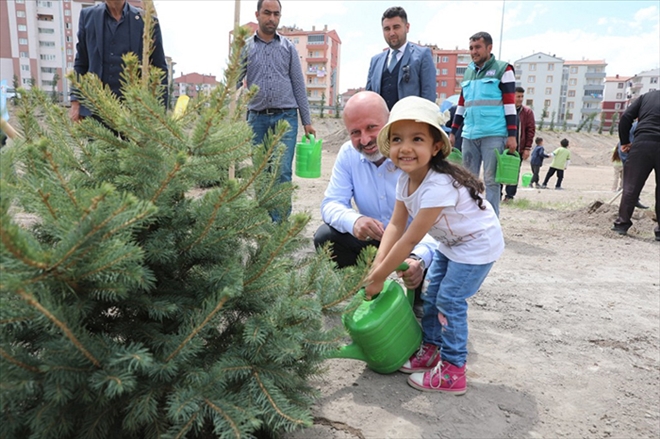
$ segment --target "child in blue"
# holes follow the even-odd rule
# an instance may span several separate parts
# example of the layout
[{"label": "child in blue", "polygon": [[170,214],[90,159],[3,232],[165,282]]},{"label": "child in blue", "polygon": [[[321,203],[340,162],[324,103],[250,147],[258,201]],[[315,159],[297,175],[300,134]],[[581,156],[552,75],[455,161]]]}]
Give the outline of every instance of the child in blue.
[{"label": "child in blue", "polygon": [[[411,96],[398,101],[392,109],[388,122],[379,133],[378,144],[380,151],[404,171],[397,184],[395,209],[384,234],[365,288],[366,295],[370,297],[382,290],[385,280],[410,253],[427,232],[439,242],[427,274],[429,282],[426,293],[422,295],[424,302],[424,315],[422,319],[423,341],[417,353],[412,355],[400,370],[409,374],[408,383],[419,390],[445,392],[459,395],[466,393],[467,323],[467,299],[477,292],[494,263],[504,250],[504,242],[499,221],[491,205],[483,198],[484,184],[464,168],[445,160],[451,151],[450,141],[441,128],[440,114],[436,105],[422,98]],[[409,214],[413,219],[410,226],[406,227]]]},{"label": "child in blue", "polygon": [[533,174],[532,179],[530,183],[530,187],[540,188],[539,181],[540,180],[539,173],[542,166],[544,158],[548,158],[551,156],[545,153],[543,145],[543,139],[538,136],[535,140],[536,145],[531,155],[530,163]]}]

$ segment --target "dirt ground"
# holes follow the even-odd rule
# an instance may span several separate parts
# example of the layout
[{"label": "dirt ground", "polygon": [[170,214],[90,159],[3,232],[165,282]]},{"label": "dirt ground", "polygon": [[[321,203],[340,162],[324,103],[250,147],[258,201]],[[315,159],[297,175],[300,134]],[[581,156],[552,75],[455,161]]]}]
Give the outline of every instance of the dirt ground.
[{"label": "dirt ground", "polygon": [[[289,439],[312,438],[605,438],[660,438],[660,242],[654,242],[652,212],[637,210],[628,236],[621,237],[608,229],[616,216],[618,201],[611,190],[613,174],[608,157],[617,140],[606,134],[542,132],[547,150],[553,151],[563,136],[571,140],[572,162],[565,175],[563,191],[520,188],[515,202],[501,206],[501,221],[507,246],[477,295],[470,299],[469,322],[468,393],[462,397],[420,392],[406,385],[406,374],[379,375],[356,360],[327,360],[327,372],[316,384],[322,396],[314,408],[315,424],[311,428],[285,436]],[[321,222],[319,208],[337,151],[347,136],[339,119],[314,120],[319,138],[324,139],[322,178],[293,180],[300,186],[293,209],[313,214],[308,233],[310,237]],[[654,180],[651,176],[641,196],[643,204],[653,205]],[[524,163],[522,172],[530,172],[529,162]],[[547,159],[540,175],[544,176],[549,164]]]}]

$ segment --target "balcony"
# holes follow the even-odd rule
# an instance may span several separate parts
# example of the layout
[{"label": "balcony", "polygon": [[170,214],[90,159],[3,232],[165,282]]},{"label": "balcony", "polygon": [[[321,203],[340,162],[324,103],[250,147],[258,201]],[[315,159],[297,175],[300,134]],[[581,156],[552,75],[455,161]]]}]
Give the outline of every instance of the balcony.
[{"label": "balcony", "polygon": [[583,87],[584,90],[590,94],[593,93],[598,93],[602,94],[602,91],[603,93],[605,87],[604,84],[585,84]]},{"label": "balcony", "polygon": [[320,57],[308,57],[307,56],[306,61],[308,64],[313,63],[327,63],[328,61],[328,59],[326,55],[324,55]]},{"label": "balcony", "polygon": [[328,48],[329,47],[327,43],[322,43],[320,44],[316,43],[311,43],[310,45],[309,41],[306,46],[307,51],[317,51],[321,50],[325,52]]},{"label": "balcony", "polygon": [[601,79],[606,77],[606,73],[604,72],[588,72],[585,74],[585,78],[588,79]]},{"label": "balcony", "polygon": [[590,95],[586,95],[582,97],[582,101],[586,103],[598,103],[602,101],[603,95],[597,94],[592,94]]},{"label": "balcony", "polygon": [[324,81],[323,82],[309,83],[306,84],[306,88],[323,88],[323,89],[327,87],[327,83],[328,82]]},{"label": "balcony", "polygon": [[581,111],[582,114],[586,114],[588,115],[596,113],[596,114],[601,112],[600,108],[582,108]]}]

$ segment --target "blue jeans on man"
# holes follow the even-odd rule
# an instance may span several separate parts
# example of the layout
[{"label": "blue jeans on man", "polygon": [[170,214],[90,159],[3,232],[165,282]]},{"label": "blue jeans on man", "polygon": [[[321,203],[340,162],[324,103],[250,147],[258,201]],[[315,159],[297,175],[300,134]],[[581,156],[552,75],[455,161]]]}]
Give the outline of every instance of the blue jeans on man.
[{"label": "blue jeans on man", "polygon": [[507,138],[500,136],[493,136],[476,139],[469,139],[463,138],[462,148],[463,166],[475,176],[479,177],[482,161],[484,172],[484,181],[486,189],[486,198],[492,206],[497,216],[499,217],[499,208],[501,193],[501,185],[495,181],[497,165],[497,158],[494,151],[496,150],[501,154],[504,150]]},{"label": "blue jeans on man", "polygon": [[[442,361],[447,361],[460,368],[466,363],[468,332],[467,311],[468,307],[467,300],[477,292],[495,262],[481,265],[465,264],[452,261],[440,252],[436,250],[427,274],[429,282],[426,292],[421,293],[424,304],[424,315],[422,319],[423,337],[423,343],[433,344],[440,347]],[[446,325],[442,325],[437,317],[440,312],[446,319]]]},{"label": "blue jeans on man", "polygon": [[[292,176],[293,163],[298,127],[298,110],[294,108],[285,110],[271,114],[261,114],[251,111],[248,112],[248,124],[251,126],[254,133],[254,143],[257,145],[261,144],[269,130],[273,131],[280,120],[288,122],[290,128],[282,138],[281,141],[285,146],[285,150],[281,159],[278,178],[278,182],[283,183],[292,182]],[[269,213],[274,222],[279,222],[284,217],[288,217],[291,212],[291,204],[290,201],[286,211],[271,211]]]}]

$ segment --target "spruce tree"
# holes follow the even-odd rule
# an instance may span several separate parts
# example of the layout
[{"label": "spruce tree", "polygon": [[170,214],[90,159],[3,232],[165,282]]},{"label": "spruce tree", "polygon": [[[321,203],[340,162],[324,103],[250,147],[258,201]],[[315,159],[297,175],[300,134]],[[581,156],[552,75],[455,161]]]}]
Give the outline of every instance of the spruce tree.
[{"label": "spruce tree", "polygon": [[[95,76],[71,77],[84,102],[103,123],[89,117],[76,125],[69,121],[65,109],[52,103],[44,91],[23,91],[17,116],[24,138],[2,151],[0,189],[0,339],[1,407],[0,438],[250,438],[257,430],[273,434],[311,425],[310,408],[316,394],[309,380],[323,372],[323,361],[344,337],[343,328],[326,326],[323,316],[340,313],[362,282],[367,258],[355,269],[337,271],[325,252],[304,252],[312,246],[303,232],[310,216],[301,212],[276,225],[267,212],[286,205],[295,187],[277,183],[274,175],[282,149],[279,140],[288,128],[284,122],[263,145],[254,146],[243,110],[254,89],[232,104],[244,35],[238,33],[222,86],[191,101],[184,115],[174,119],[159,102],[161,72],[141,65],[134,54],[124,56],[123,100],[118,100]],[[228,171],[235,166],[237,178],[229,178]]]}]

